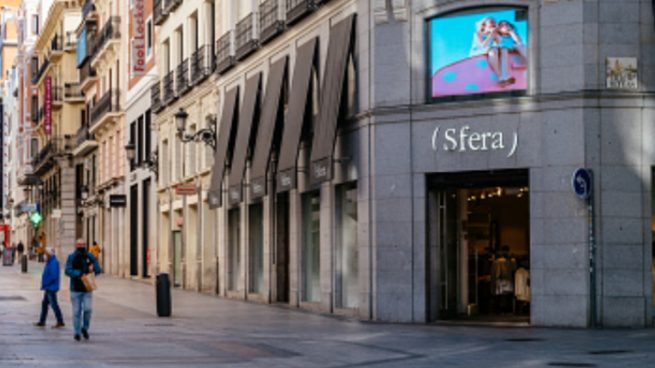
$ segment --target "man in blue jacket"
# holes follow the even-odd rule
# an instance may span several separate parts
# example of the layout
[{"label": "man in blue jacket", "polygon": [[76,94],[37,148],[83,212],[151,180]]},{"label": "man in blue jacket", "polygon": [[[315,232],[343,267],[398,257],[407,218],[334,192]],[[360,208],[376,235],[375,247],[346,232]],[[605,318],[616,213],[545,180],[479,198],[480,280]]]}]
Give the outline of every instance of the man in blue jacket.
[{"label": "man in blue jacket", "polygon": [[76,242],[76,250],[68,256],[65,268],[65,274],[70,277],[70,291],[73,314],[74,332],[74,339],[80,342],[80,333],[85,339],[89,340],[89,329],[92,310],[92,291],[87,290],[81,278],[84,275],[93,272],[97,275],[103,271],[94,255],[87,251],[87,245],[84,239],[78,239]]},{"label": "man in blue jacket", "polygon": [[52,328],[61,328],[65,326],[60,308],[57,299],[57,293],[60,287],[60,266],[55,253],[55,249],[51,247],[46,248],[47,262],[43,271],[42,276],[41,288],[44,292],[42,303],[42,307],[39,321],[35,325],[39,327],[44,327],[48,311],[48,306],[51,306],[55,315],[57,322]]}]

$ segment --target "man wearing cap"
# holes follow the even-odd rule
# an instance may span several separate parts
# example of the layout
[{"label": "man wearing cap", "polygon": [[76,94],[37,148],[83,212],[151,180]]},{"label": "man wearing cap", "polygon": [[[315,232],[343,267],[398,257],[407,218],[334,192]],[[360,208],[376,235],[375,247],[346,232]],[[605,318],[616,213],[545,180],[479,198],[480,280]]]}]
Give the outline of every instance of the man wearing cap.
[{"label": "man wearing cap", "polygon": [[87,290],[81,277],[86,274],[93,273],[98,274],[102,272],[99,264],[95,256],[87,251],[87,245],[84,239],[79,238],[76,242],[76,250],[68,256],[65,269],[65,274],[70,277],[70,291],[73,314],[74,332],[74,339],[79,342],[81,334],[85,339],[89,340],[89,329],[92,310],[92,291]]},{"label": "man wearing cap", "polygon": [[52,328],[60,328],[65,326],[63,318],[57,299],[57,293],[60,287],[60,266],[53,247],[48,247],[45,251],[47,258],[47,262],[43,271],[42,276],[41,288],[44,292],[42,303],[42,307],[39,321],[34,325],[40,327],[44,327],[46,320],[49,306],[51,306],[55,315],[57,322]]}]

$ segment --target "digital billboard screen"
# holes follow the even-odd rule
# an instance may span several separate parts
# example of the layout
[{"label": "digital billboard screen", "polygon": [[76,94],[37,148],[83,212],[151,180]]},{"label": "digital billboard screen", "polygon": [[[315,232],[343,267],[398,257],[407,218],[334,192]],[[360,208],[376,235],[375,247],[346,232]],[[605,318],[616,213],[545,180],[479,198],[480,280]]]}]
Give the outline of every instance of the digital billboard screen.
[{"label": "digital billboard screen", "polygon": [[526,8],[506,7],[494,7],[456,12],[436,17],[428,20],[429,38],[429,73],[431,81],[431,98],[437,98],[466,95],[523,91],[528,88],[528,17]]}]

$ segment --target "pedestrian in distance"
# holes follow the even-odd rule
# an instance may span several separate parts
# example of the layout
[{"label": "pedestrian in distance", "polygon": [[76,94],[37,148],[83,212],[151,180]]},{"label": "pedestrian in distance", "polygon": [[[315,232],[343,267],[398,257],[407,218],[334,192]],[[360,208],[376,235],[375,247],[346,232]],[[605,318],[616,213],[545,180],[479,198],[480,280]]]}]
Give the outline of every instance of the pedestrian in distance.
[{"label": "pedestrian in distance", "polygon": [[102,250],[102,249],[98,243],[94,240],[92,245],[89,248],[89,252],[90,252],[95,256],[99,263],[100,261],[100,257]]},{"label": "pedestrian in distance", "polygon": [[45,327],[49,307],[52,308],[57,321],[53,328],[61,328],[65,326],[61,310],[58,303],[57,294],[60,288],[60,266],[53,246],[46,249],[47,260],[42,275],[41,288],[44,292],[40,317],[38,322],[34,323],[36,327]]},{"label": "pedestrian in distance", "polygon": [[70,291],[73,314],[74,334],[74,339],[80,342],[80,335],[89,340],[89,330],[92,311],[92,290],[87,290],[82,278],[89,274],[100,274],[102,270],[95,256],[87,251],[87,243],[82,239],[76,241],[76,249],[68,256],[65,269],[65,273],[70,279]]},{"label": "pedestrian in distance", "polygon": [[19,241],[18,245],[17,246],[18,257],[19,259],[21,258],[23,254],[25,249],[24,245],[22,241]]}]

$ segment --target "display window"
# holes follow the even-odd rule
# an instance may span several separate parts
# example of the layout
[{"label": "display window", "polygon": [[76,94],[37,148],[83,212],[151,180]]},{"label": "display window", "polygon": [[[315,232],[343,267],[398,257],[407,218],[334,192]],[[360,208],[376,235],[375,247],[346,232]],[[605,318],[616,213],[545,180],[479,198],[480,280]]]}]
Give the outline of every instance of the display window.
[{"label": "display window", "polygon": [[470,10],[459,11],[437,16],[427,21],[428,33],[429,98],[433,100],[463,96],[494,94],[523,94],[528,88],[529,43],[528,30],[528,13],[526,8],[508,7],[487,7]]}]

